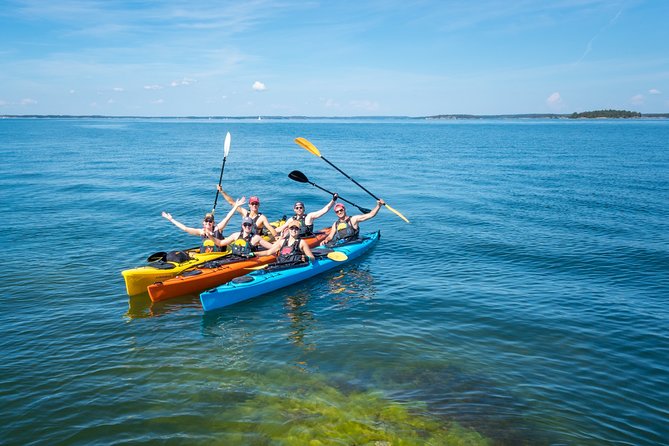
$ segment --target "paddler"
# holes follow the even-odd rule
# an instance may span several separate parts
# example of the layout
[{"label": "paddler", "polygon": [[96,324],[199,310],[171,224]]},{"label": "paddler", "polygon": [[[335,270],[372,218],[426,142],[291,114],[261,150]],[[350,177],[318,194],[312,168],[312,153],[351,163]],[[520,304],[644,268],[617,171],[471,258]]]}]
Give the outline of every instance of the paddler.
[{"label": "paddler", "polygon": [[330,232],[326,238],[319,244],[323,245],[327,245],[331,246],[336,244],[359,239],[359,223],[370,219],[377,215],[380,209],[386,203],[380,198],[375,207],[369,213],[352,216],[347,216],[345,206],[341,203],[337,203],[334,207],[334,211],[338,218],[333,224]]},{"label": "paddler", "polygon": [[308,236],[313,234],[314,221],[327,213],[335,203],[338,198],[338,194],[334,193],[329,203],[328,203],[321,209],[317,211],[306,213],[305,206],[302,201],[297,201],[295,204],[293,209],[295,214],[286,221],[286,223],[276,228],[276,232],[283,235],[287,235],[283,233],[293,221],[298,221],[300,224],[300,236],[303,237]]},{"label": "paddler", "polygon": [[230,245],[231,254],[243,257],[250,257],[254,256],[254,251],[259,245],[266,249],[272,248],[272,244],[268,242],[258,235],[253,232],[253,219],[247,216],[242,219],[241,231],[236,232],[222,240],[215,238],[213,232],[206,233],[210,240],[214,242],[217,247],[224,247]]},{"label": "paddler", "polygon": [[[259,212],[260,202],[258,196],[251,196],[249,199],[249,210],[239,207],[238,212],[242,214],[243,217],[250,217],[253,221],[254,225],[253,230],[255,234],[264,235],[268,233],[272,236],[272,240],[277,237],[277,232],[269,222],[266,216]],[[234,199],[222,189],[223,188],[218,184],[217,189],[231,205],[234,203]]]},{"label": "paddler", "polygon": [[202,228],[194,228],[185,226],[184,224],[174,219],[170,213],[163,211],[161,215],[180,229],[192,235],[199,236],[201,239],[200,253],[220,251],[217,246],[210,238],[208,234],[212,234],[215,239],[223,239],[224,237],[222,232],[238,208],[246,201],[245,197],[241,197],[237,201],[233,201],[231,209],[223,220],[217,225],[215,225],[215,219],[212,213],[205,214],[202,224]]},{"label": "paddler", "polygon": [[287,223],[288,236],[279,238],[270,248],[265,251],[259,251],[255,254],[259,256],[264,255],[271,255],[277,253],[277,258],[275,264],[284,264],[288,263],[292,264],[306,262],[308,257],[311,261],[316,260],[306,241],[300,237],[301,227],[301,223],[296,220]]}]

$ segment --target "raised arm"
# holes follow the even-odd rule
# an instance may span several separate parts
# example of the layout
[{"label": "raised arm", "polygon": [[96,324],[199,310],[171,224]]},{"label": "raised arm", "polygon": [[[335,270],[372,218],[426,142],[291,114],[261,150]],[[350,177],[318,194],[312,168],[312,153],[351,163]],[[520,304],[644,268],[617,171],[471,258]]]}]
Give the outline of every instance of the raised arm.
[{"label": "raised arm", "polygon": [[235,202],[234,202],[232,207],[224,219],[216,225],[215,229],[222,232],[229,222],[237,209],[243,204],[245,203],[246,199],[245,197],[241,197]]},{"label": "raised arm", "polygon": [[376,216],[380,209],[386,203],[381,199],[379,199],[376,205],[369,213],[358,215],[351,217],[351,224],[356,225],[361,222],[368,220]]},{"label": "raised arm", "polygon": [[188,227],[173,218],[171,214],[163,211],[161,215],[166,219],[175,225],[175,226],[191,235],[195,235],[199,236],[203,234],[203,230],[195,228]]},{"label": "raised arm", "polygon": [[[276,254],[280,249],[283,243],[283,239],[279,239],[272,244],[266,241],[261,237],[259,238],[263,241],[258,243],[266,249],[262,251],[256,251],[255,254],[257,256],[263,256]],[[266,243],[267,245],[263,244],[262,242]]]},{"label": "raised arm", "polygon": [[[217,185],[217,189],[222,195],[229,204],[233,206],[235,205],[235,201],[234,198],[225,192],[220,185]],[[247,216],[248,212],[249,211],[243,208],[239,207],[238,206],[237,210],[243,217]]]},{"label": "raised arm", "polygon": [[329,203],[321,209],[307,214],[305,220],[305,224],[309,225],[313,223],[313,220],[319,218],[329,211],[335,203],[338,197],[338,193],[335,193]]},{"label": "raised arm", "polygon": [[331,241],[336,233],[337,222],[334,222],[332,226],[330,231],[327,237],[321,241],[320,245],[324,245]]}]

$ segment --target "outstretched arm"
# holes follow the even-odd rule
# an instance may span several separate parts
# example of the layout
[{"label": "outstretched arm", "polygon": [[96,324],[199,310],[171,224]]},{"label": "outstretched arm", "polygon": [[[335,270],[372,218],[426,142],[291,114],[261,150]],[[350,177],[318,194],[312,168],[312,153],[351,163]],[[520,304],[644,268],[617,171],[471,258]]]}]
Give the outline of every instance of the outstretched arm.
[{"label": "outstretched arm", "polygon": [[351,224],[356,225],[360,222],[368,220],[376,216],[380,209],[386,203],[381,199],[379,199],[374,209],[373,209],[368,213],[351,217]]},{"label": "outstretched arm", "polygon": [[[255,237],[254,235],[254,240],[256,243],[256,245],[259,245],[266,249],[270,250],[273,249],[275,244],[273,244],[265,240],[263,237],[256,235]],[[256,255],[258,255],[257,252]]]},{"label": "outstretched arm", "polygon": [[[235,205],[235,201],[234,198],[225,192],[220,185],[217,185],[217,189],[222,195],[229,204],[233,206]],[[237,210],[243,217],[247,216],[248,211],[244,208],[238,207]]]},{"label": "outstretched arm", "polygon": [[265,248],[267,248],[263,251],[256,251],[255,254],[257,256],[261,256],[272,255],[278,252],[282,244],[283,240],[284,239],[278,239],[274,244],[270,244],[270,243],[261,238],[261,240],[268,244],[270,246],[269,247],[262,245],[262,241],[260,244]]},{"label": "outstretched arm", "polygon": [[246,201],[246,197],[241,197],[235,202],[234,202],[232,207],[224,219],[216,225],[215,229],[222,232],[229,222],[237,209]]},{"label": "outstretched arm", "polygon": [[312,212],[308,214],[305,219],[305,224],[309,225],[313,223],[313,220],[319,218],[329,211],[335,203],[338,197],[338,193],[335,193],[329,203],[321,209],[317,211]]},{"label": "outstretched arm", "polygon": [[203,234],[203,230],[189,227],[186,226],[172,217],[171,214],[163,211],[161,215],[180,229],[192,235],[196,235],[198,236]]}]

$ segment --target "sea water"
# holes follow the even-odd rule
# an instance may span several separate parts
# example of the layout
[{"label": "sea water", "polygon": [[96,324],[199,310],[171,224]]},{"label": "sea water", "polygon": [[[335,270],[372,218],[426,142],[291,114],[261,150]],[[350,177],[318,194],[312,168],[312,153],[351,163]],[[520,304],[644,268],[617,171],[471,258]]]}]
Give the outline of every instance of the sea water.
[{"label": "sea water", "polygon": [[[82,119],[0,119],[0,237],[4,262],[0,283],[0,443],[9,445],[66,444],[332,444],[658,445],[669,439],[669,120],[519,120],[431,121],[407,119],[294,120]],[[260,196],[260,210],[272,220],[290,214],[295,200],[304,201],[309,212],[322,208],[331,197],[312,185],[292,181],[286,174],[299,169],[313,182],[363,207],[374,208],[375,200],[325,162],[292,142],[299,135],[312,141],[326,158],[411,220],[409,225],[386,209],[361,225],[363,232],[381,229],[381,243],[361,260],[308,281],[211,314],[203,314],[197,295],[155,304],[145,295],[128,298],[120,270],[142,265],[150,253],[198,245],[198,241],[160,217],[164,210],[188,226],[200,227],[203,214],[213,208],[226,131],[233,135],[222,184],[230,196]],[[316,222],[316,227],[330,226],[336,217],[331,211]],[[230,207],[219,196],[216,213],[222,217]],[[225,233],[240,227],[236,216]]]}]

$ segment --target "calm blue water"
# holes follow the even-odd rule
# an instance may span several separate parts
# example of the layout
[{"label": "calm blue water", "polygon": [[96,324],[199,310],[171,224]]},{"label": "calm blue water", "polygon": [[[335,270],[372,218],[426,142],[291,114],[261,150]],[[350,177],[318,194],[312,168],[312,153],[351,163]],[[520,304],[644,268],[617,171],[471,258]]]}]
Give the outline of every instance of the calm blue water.
[{"label": "calm blue water", "polygon": [[[6,264],[0,279],[0,443],[12,445],[45,444],[303,444],[309,439],[335,444],[446,444],[450,441],[504,445],[666,445],[669,426],[669,121],[486,121],[428,122],[405,120],[351,121],[220,121],[88,119],[56,120],[0,119],[0,213],[4,227],[0,237]],[[289,180],[286,173],[297,168],[315,182],[366,208],[375,201],[321,160],[292,143],[298,135],[312,140],[326,157],[411,219],[410,226],[385,209],[362,229],[383,231],[381,243],[361,261],[309,282],[205,316],[195,295],[153,305],[147,296],[127,298],[120,270],[139,265],[152,253],[197,244],[159,216],[164,209],[188,225],[199,226],[203,213],[212,208],[226,131],[233,135],[223,183],[231,195],[259,195],[262,211],[273,219],[290,212],[294,200],[305,200],[308,211],[322,207],[330,198],[318,189]],[[332,212],[318,221],[328,226],[334,219]],[[219,216],[228,207],[219,200]]]}]

